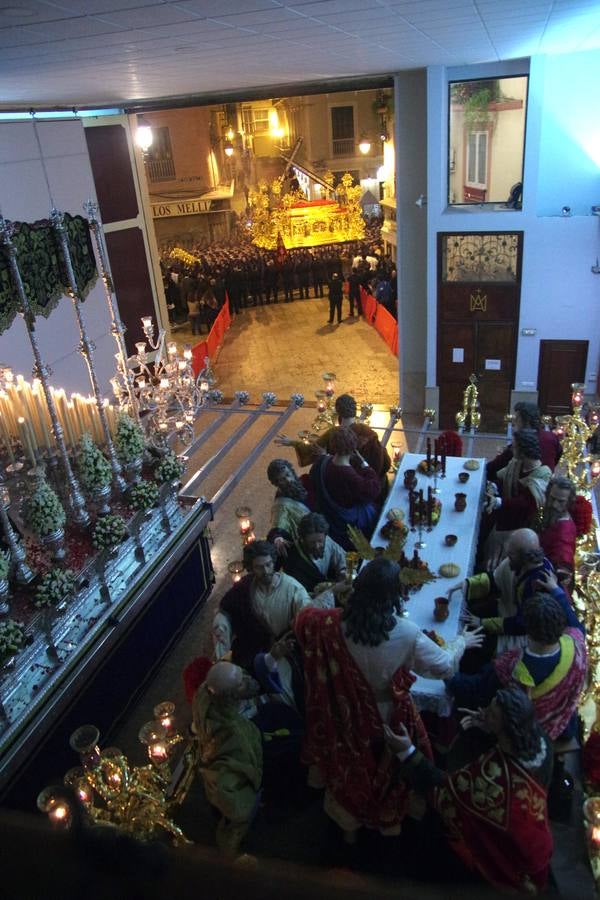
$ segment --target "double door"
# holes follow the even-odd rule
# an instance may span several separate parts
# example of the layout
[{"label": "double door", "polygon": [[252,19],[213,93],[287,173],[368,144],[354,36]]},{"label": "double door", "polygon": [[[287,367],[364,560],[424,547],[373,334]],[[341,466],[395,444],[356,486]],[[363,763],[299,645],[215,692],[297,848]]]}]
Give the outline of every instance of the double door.
[{"label": "double door", "polygon": [[514,383],[519,315],[523,233],[443,233],[438,236],[438,297],[437,380],[440,392],[440,424],[442,428],[456,428],[455,414],[462,409],[463,393],[473,373],[477,378],[481,416],[480,431],[499,432],[504,430],[504,415],[509,412],[511,393]]}]

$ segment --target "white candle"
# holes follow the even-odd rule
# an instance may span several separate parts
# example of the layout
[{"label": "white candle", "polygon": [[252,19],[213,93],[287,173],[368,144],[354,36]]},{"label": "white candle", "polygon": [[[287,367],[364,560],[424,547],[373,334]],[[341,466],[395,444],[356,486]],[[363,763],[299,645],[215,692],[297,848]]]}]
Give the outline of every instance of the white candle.
[{"label": "white candle", "polygon": [[18,417],[18,423],[20,436],[24,452],[28,455],[33,466],[35,467],[37,463],[33,444],[31,438],[31,434],[24,417]]},{"label": "white candle", "polygon": [[6,426],[5,417],[0,410],[0,431],[2,435],[3,442],[5,445],[11,463],[15,463],[15,458],[12,451],[10,434]]}]

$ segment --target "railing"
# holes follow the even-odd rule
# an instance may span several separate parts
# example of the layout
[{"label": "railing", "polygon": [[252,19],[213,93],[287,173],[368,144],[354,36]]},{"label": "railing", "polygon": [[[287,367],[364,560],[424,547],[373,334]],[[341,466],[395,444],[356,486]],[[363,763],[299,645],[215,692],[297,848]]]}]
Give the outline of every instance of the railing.
[{"label": "railing", "polygon": [[146,161],[146,170],[150,181],[154,182],[166,180],[171,180],[175,178],[175,168],[173,159],[166,159],[150,160]]},{"label": "railing", "polygon": [[355,145],[354,138],[350,138],[348,139],[335,139],[332,141],[333,151],[333,156],[355,156]]}]

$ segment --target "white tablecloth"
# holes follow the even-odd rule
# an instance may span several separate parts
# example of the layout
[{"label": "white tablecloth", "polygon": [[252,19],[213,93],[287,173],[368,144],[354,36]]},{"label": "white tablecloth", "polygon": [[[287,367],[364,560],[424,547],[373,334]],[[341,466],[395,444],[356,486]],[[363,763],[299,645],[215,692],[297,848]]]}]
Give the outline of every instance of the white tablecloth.
[{"label": "white tablecloth", "polygon": [[[416,592],[410,594],[406,607],[409,618],[422,629],[434,629],[447,642],[454,640],[460,628],[459,620],[462,604],[462,594],[455,591],[450,602],[448,619],[444,622],[436,622],[433,616],[435,598],[446,594],[449,588],[472,573],[475,559],[481,506],[485,487],[485,459],[479,459],[479,469],[469,472],[469,479],[465,485],[458,481],[458,474],[464,470],[465,458],[448,457],[444,479],[438,477],[437,486],[442,492],[434,496],[443,503],[440,520],[429,533],[423,528],[423,538],[427,546],[419,551],[419,555],[428,565],[434,575],[442,564],[452,562],[460,566],[460,574],[452,578],[438,577],[436,581],[425,585]],[[403,510],[407,526],[409,521],[409,492],[404,486],[404,470],[417,469],[418,463],[424,459],[423,455],[405,453],[371,541],[372,546],[387,546],[387,541],[381,536],[380,529],[387,521],[387,510],[398,507]],[[450,715],[450,705],[442,680],[418,677],[412,689],[417,706],[421,709],[429,709],[440,715]],[[426,500],[428,486],[434,487],[434,479],[416,471],[417,482],[416,491],[422,489]],[[412,556],[419,534],[417,530],[409,533],[404,550],[407,557]],[[458,491],[466,494],[467,506],[465,512],[456,512],[454,508],[455,495]],[[444,540],[445,534],[455,534],[458,539],[454,547],[445,546]]]}]

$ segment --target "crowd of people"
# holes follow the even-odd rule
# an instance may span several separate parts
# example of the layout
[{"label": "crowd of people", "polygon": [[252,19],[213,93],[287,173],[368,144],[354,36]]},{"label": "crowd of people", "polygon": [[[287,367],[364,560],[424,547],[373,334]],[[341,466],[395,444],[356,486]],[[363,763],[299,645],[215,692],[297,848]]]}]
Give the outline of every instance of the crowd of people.
[{"label": "crowd of people", "polygon": [[247,240],[241,239],[235,243],[213,244],[206,248],[192,247],[189,251],[198,261],[190,265],[172,257],[170,251],[164,251],[161,261],[164,289],[172,325],[188,321],[195,335],[209,329],[228,295],[231,315],[237,315],[248,307],[328,297],[330,301],[330,321],[342,319],[342,295],[347,293],[350,317],[362,314],[360,289],[366,289],[396,317],[397,275],[394,263],[376,239],[323,246],[318,248],[271,251],[257,248]]},{"label": "crowd of people", "polygon": [[[285,816],[293,805],[319,793],[346,862],[356,860],[364,829],[379,833],[392,850],[397,872],[462,880],[482,879],[497,888],[534,893],[546,886],[553,848],[547,802],[553,774],[553,753],[578,734],[577,706],[585,681],[587,664],[583,629],[570,599],[576,534],[581,531],[581,503],[570,480],[554,471],[562,452],[556,436],[542,430],[537,409],[526,403],[518,406],[512,445],[490,464],[477,571],[448,592],[462,591],[464,628],[453,642],[443,646],[404,615],[399,563],[379,555],[362,565],[353,580],[347,573],[348,524],[371,536],[387,491],[390,459],[376,432],[356,418],[356,403],[349,394],[337,398],[338,423],[309,446],[280,435],[278,444],[296,447],[301,476],[286,459],[272,459],[266,474],[275,491],[269,534],[245,547],[246,575],[222,595],[213,625],[214,655],[190,689],[200,771],[208,799],[218,815],[217,844],[225,853],[237,854],[261,804]],[[445,747],[439,742],[439,724],[417,708],[410,689],[417,674],[443,680],[455,713],[444,723]],[[445,443],[460,456],[460,437],[450,432]]]}]

